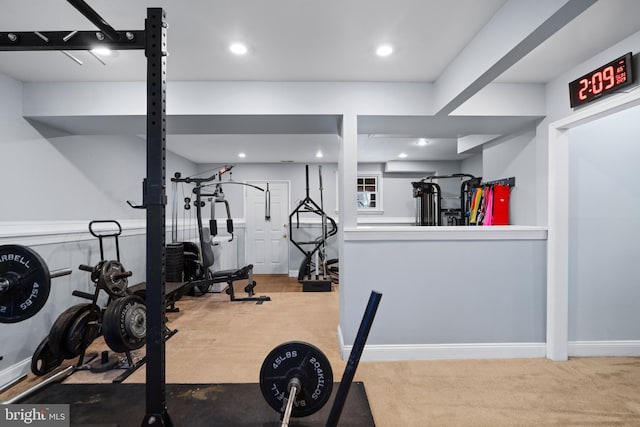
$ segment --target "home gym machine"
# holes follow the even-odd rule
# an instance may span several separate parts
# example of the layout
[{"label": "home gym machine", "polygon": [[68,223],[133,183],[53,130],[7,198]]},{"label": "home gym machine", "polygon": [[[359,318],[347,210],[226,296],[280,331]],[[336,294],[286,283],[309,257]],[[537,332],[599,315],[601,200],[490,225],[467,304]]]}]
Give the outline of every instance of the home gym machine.
[{"label": "home gym machine", "polygon": [[[218,234],[217,220],[215,218],[215,203],[224,203],[226,210],[226,227],[232,242],[234,229],[228,202],[225,198],[222,189],[222,184],[237,184],[251,187],[262,191],[266,191],[259,187],[249,184],[230,181],[222,181],[222,176],[233,168],[233,165],[225,165],[210,176],[202,178],[190,177],[183,177],[178,173],[171,179],[173,186],[172,245],[184,245],[184,275],[202,293],[206,293],[213,283],[227,283],[226,291],[232,302],[255,301],[258,305],[271,299],[267,296],[254,296],[254,290],[256,283],[253,279],[253,265],[251,264],[235,269],[212,271],[211,268],[215,261],[212,238]],[[191,202],[195,206],[197,222],[199,247],[190,242],[177,242],[177,183],[185,183],[194,184],[193,193],[196,199],[192,202],[190,198],[185,198],[184,209],[189,211]],[[211,203],[211,217],[208,228],[203,227],[202,209],[206,204],[203,199],[209,198]],[[233,282],[246,279],[247,283],[244,289],[248,296],[241,298],[236,297]],[[215,189],[214,193],[207,193],[202,190],[214,185]]]},{"label": "home gym machine", "polygon": [[[413,190],[413,194],[416,204],[416,215],[415,224],[419,226],[436,226],[445,225],[443,222],[443,213],[447,220],[446,225],[469,225],[469,215],[468,215],[473,189],[480,185],[482,178],[467,174],[451,174],[453,175],[429,176],[423,178],[417,182],[412,182]],[[431,180],[448,179],[452,178],[467,179],[462,181],[460,188],[460,208],[443,210],[442,205],[442,193],[440,185]]]},{"label": "home gym machine", "polygon": [[[337,260],[327,260],[326,247],[327,239],[337,233],[338,229],[336,222],[323,211],[323,197],[322,170],[319,164],[320,206],[310,197],[309,184],[309,166],[305,165],[306,198],[300,201],[289,217],[289,234],[290,240],[302,253],[304,257],[299,270],[298,279],[302,284],[304,292],[324,292],[332,290],[333,277],[337,277],[337,271],[330,272],[330,268],[336,268],[331,264],[336,264]],[[294,216],[296,224],[296,229],[300,229],[300,214],[313,214],[321,217],[321,235],[314,240],[302,240],[294,238]]]}]

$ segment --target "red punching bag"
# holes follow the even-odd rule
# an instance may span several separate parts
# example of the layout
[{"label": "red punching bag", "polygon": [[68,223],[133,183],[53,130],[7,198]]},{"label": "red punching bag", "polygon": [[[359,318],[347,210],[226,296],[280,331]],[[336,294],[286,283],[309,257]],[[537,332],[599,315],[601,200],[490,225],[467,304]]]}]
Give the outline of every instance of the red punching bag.
[{"label": "red punching bag", "polygon": [[502,185],[494,185],[493,190],[493,225],[509,225],[509,206],[510,186]]}]

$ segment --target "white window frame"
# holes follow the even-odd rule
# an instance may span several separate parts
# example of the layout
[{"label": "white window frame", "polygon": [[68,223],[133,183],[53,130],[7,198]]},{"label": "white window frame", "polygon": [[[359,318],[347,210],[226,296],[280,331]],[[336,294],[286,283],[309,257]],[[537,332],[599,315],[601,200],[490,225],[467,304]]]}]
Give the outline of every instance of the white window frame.
[{"label": "white window frame", "polygon": [[378,172],[358,172],[357,177],[358,180],[368,178],[375,178],[376,182],[376,207],[358,207],[357,211],[360,214],[379,214],[383,213],[383,184],[382,173]]}]

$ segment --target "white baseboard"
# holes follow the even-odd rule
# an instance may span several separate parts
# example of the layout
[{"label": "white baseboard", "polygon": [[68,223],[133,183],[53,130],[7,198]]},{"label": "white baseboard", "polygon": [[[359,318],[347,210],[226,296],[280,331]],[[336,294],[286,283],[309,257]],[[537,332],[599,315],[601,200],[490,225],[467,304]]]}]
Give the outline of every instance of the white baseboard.
[{"label": "white baseboard", "polygon": [[[443,360],[466,359],[544,358],[546,353],[545,343],[474,343],[472,344],[415,344],[393,345],[365,345],[361,360],[366,361],[389,361],[412,360]],[[352,346],[342,346],[341,355],[344,360],[348,359]]]},{"label": "white baseboard", "polygon": [[[492,359],[515,358],[544,358],[546,354],[546,343],[452,343],[450,344],[404,344],[380,345],[366,344],[361,357],[361,361],[390,361],[413,360],[442,360],[465,359]],[[353,346],[344,344],[344,339],[338,326],[338,343],[341,356],[344,361],[348,359]]]},{"label": "white baseboard", "polygon": [[[436,360],[459,359],[492,359],[515,358],[546,358],[546,343],[471,343],[459,344],[453,343],[451,344],[420,344],[366,345],[361,357],[362,361]],[[640,339],[611,341],[572,341],[568,343],[568,352],[570,357],[640,357]],[[345,345],[343,335],[339,325],[337,331],[337,340],[340,353],[343,360],[348,360],[353,345]]]},{"label": "white baseboard", "polygon": [[29,372],[31,368],[31,358],[29,358],[8,367],[0,372],[0,388],[1,388],[18,378]]},{"label": "white baseboard", "polygon": [[568,355],[571,357],[593,357],[616,356],[640,356],[640,341],[636,340],[623,340],[618,341],[570,341],[568,344]]}]

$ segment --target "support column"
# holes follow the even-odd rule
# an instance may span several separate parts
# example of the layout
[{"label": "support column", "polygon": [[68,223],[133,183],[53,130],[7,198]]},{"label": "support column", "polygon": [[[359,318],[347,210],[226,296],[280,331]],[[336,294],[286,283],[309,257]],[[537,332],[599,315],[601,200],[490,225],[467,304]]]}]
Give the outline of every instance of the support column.
[{"label": "support column", "polygon": [[158,8],[148,9],[145,26],[147,67],[147,177],[144,183],[144,204],[147,213],[146,278],[147,327],[146,334],[146,414],[141,426],[173,426],[166,407],[165,358],[165,245],[166,183],[166,27],[164,10]]}]

